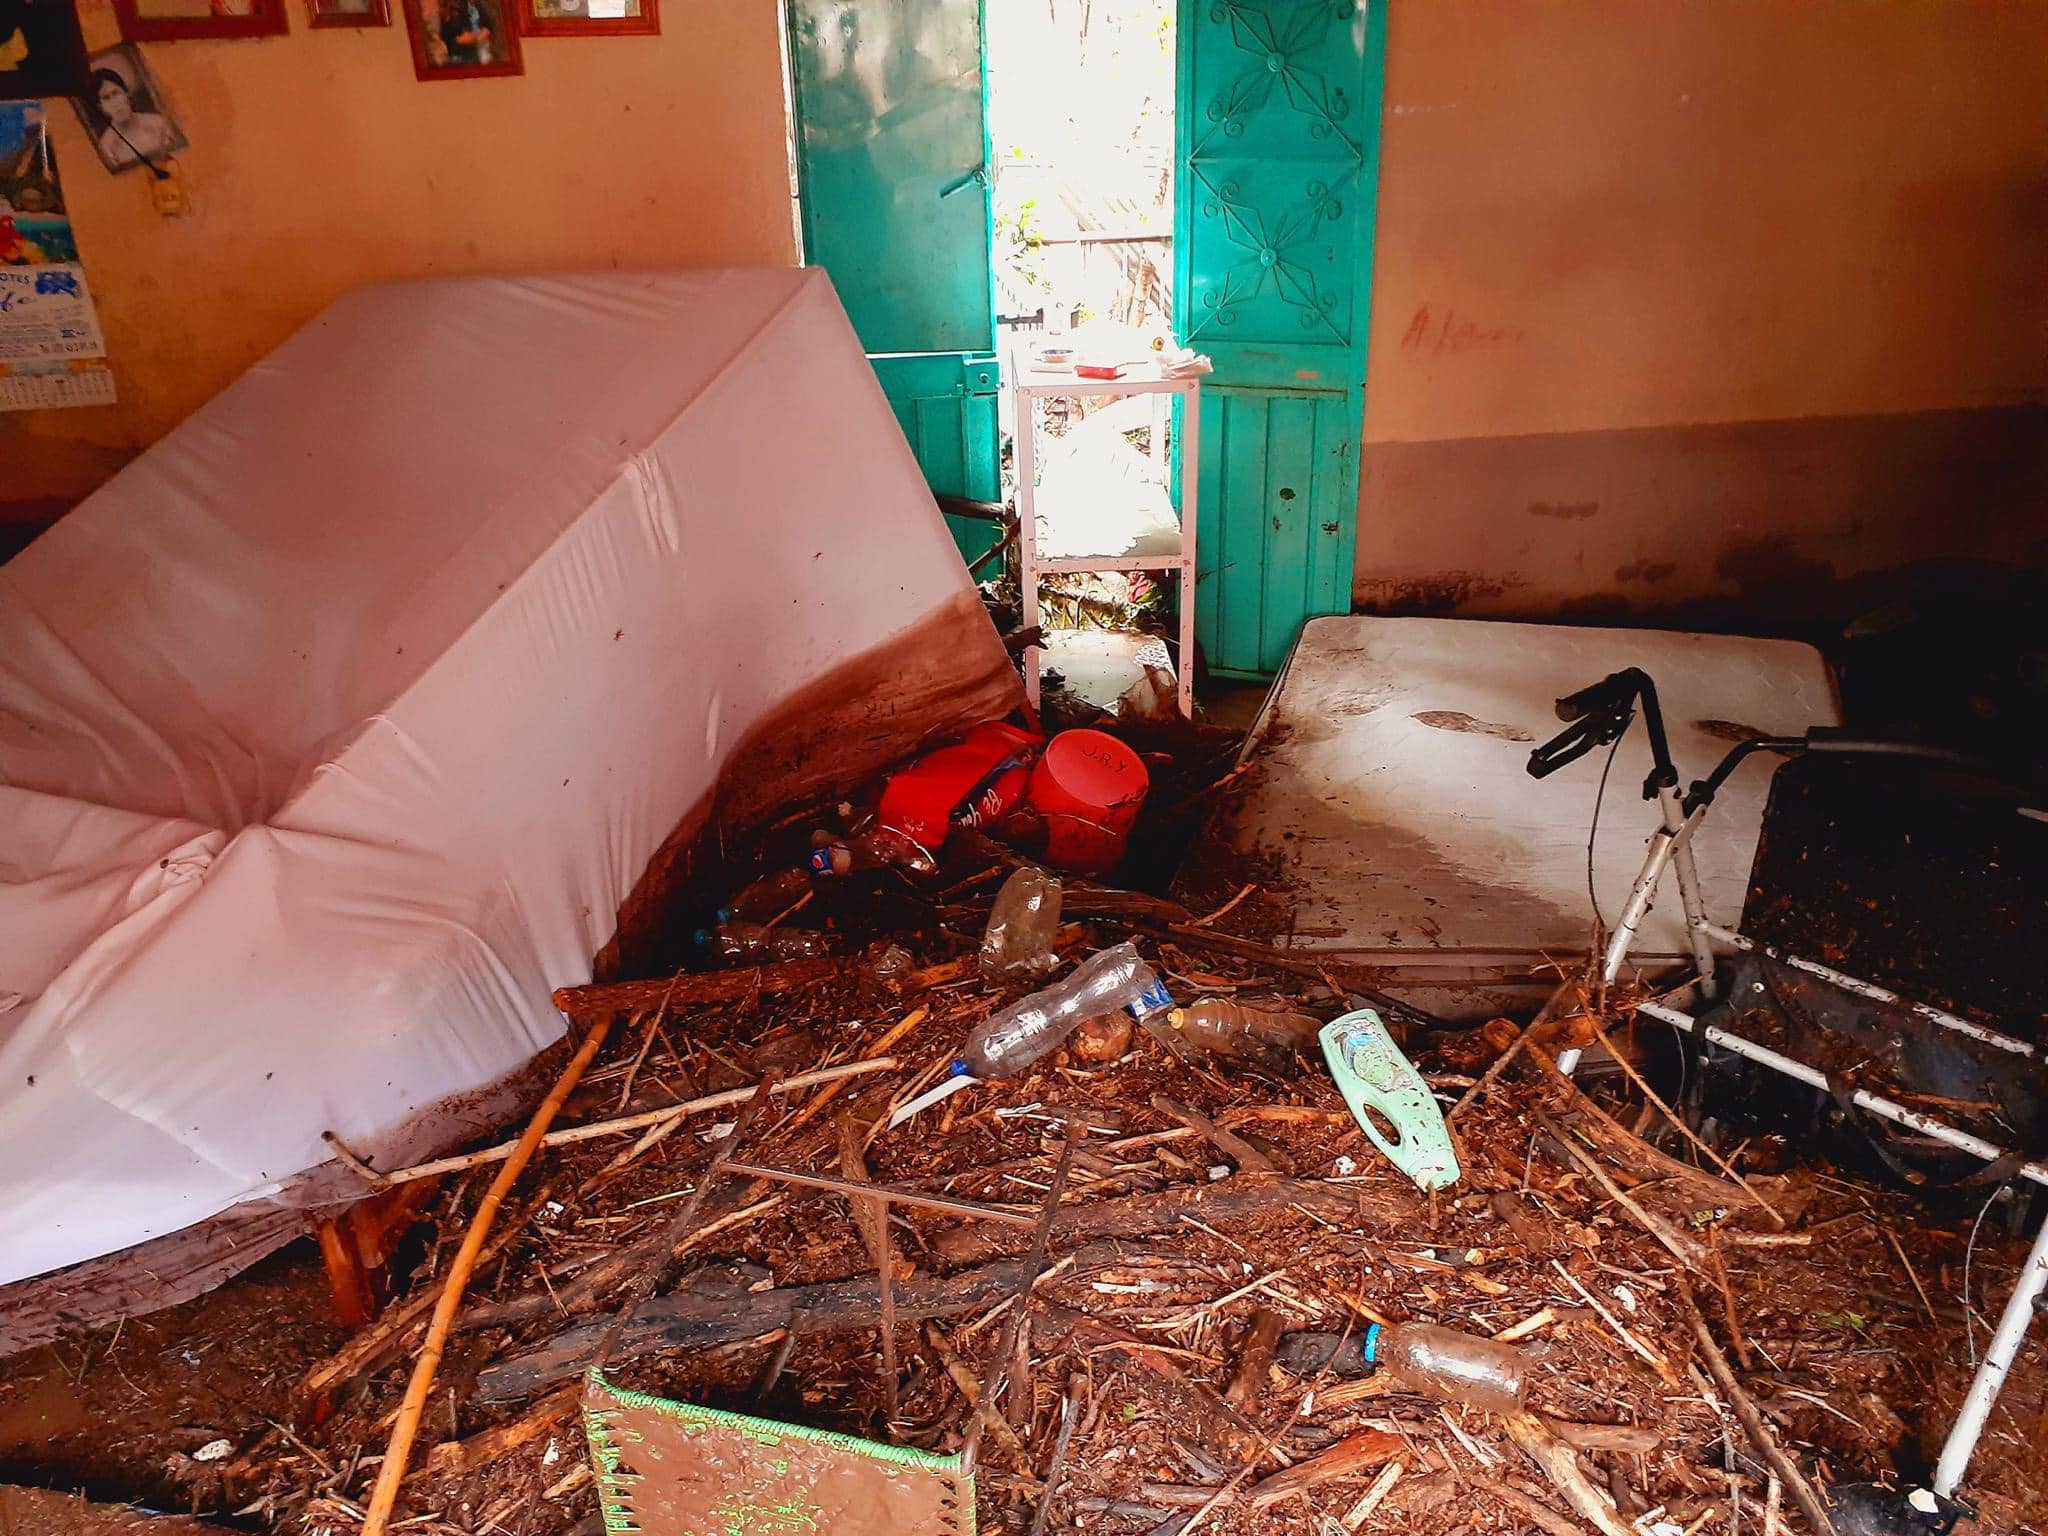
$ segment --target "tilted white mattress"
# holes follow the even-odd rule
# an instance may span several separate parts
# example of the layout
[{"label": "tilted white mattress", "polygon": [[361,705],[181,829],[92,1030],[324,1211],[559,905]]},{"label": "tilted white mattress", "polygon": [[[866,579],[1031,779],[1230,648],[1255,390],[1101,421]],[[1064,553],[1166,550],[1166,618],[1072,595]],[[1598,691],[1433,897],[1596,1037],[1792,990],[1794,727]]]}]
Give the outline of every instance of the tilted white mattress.
[{"label": "tilted white mattress", "polygon": [[805,684],[864,654],[943,643],[944,687],[899,702],[870,698],[853,760],[1010,708],[1016,681],[967,575],[824,274],[788,270],[439,281],[364,289],[342,299],[0,571],[0,1283],[117,1251],[258,1198],[332,1156],[321,1133],[388,1158],[448,1136],[449,1101],[508,1075],[563,1032],[549,990],[586,979],[626,896],[665,837],[710,794],[737,741]]}]

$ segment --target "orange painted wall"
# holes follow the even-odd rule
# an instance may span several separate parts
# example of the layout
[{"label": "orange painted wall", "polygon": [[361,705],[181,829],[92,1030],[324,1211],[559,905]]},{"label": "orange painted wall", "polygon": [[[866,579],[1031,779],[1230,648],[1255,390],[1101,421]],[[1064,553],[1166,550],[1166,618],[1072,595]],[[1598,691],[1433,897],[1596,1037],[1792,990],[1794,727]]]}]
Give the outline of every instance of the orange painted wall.
[{"label": "orange painted wall", "polygon": [[[116,406],[0,416],[0,502],[77,498],[192,411],[338,294],[367,281],[455,273],[787,263],[794,259],[777,9],[771,0],[670,0],[661,38],[526,39],[523,78],[419,83],[401,28],[308,30],[301,0],[288,0],[292,32],[280,38],[145,45],[145,53],[192,145],[179,157],[195,211],[171,220],[153,212],[144,174],[107,175],[67,106],[53,113],[59,162],[81,252],[105,330],[120,398]],[[117,37],[109,0],[81,0],[89,45],[103,46]]]},{"label": "orange painted wall", "polygon": [[[1364,607],[1511,614],[1648,615],[1716,607],[1777,617],[1813,585],[1946,557],[2048,561],[2048,87],[2048,4],[2019,0],[1392,0],[1355,596]],[[1780,602],[1759,602],[1728,569],[1761,547],[1781,547],[1802,572]]]}]

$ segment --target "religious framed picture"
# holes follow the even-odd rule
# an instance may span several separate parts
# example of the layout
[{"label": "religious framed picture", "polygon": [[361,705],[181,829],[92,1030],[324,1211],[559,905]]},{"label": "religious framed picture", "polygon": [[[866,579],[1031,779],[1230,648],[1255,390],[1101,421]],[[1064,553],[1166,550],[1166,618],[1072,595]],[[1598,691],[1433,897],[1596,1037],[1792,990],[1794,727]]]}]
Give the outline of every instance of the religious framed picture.
[{"label": "religious framed picture", "polygon": [[355,27],[381,27],[390,25],[389,0],[306,0],[309,25],[314,28]]},{"label": "religious framed picture", "polygon": [[24,100],[77,96],[86,89],[85,51],[73,0],[0,0],[0,100]]},{"label": "religious framed picture", "polygon": [[515,0],[520,7],[520,26],[525,35],[537,37],[562,37],[648,35],[659,35],[658,0]]},{"label": "religious framed picture", "polygon": [[285,0],[113,0],[123,38],[132,43],[267,36],[286,33]]},{"label": "religious framed picture", "polygon": [[126,42],[88,57],[89,79],[86,94],[74,98],[75,109],[105,167],[116,174],[160,161],[187,147],[187,140],[166,107],[158,87],[136,45]]},{"label": "religious framed picture", "polygon": [[407,32],[418,79],[425,81],[520,75],[524,72],[518,34],[509,5],[515,0],[403,0]]}]

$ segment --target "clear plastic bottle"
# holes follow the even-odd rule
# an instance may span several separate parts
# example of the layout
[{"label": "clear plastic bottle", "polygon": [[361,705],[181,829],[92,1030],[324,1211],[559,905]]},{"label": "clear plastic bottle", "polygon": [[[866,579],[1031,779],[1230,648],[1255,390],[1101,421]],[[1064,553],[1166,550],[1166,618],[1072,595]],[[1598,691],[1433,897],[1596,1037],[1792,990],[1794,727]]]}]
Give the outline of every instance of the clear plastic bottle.
[{"label": "clear plastic bottle", "polygon": [[811,890],[811,875],[807,869],[793,868],[762,876],[750,882],[734,894],[720,911],[720,921],[738,920],[753,922],[765,921],[782,913],[804,897]]},{"label": "clear plastic bottle", "polygon": [[1229,999],[1208,998],[1145,1022],[1149,1032],[1185,1060],[1195,1061],[1211,1055],[1277,1066],[1289,1065],[1296,1055],[1317,1056],[1321,1021],[1298,1013],[1257,1007]]},{"label": "clear plastic bottle", "polygon": [[1024,866],[1011,873],[995,899],[979,953],[983,975],[997,977],[1048,972],[1059,964],[1052,946],[1060,921],[1063,886],[1057,877],[1033,866]]},{"label": "clear plastic bottle", "polygon": [[1034,993],[985,1020],[969,1036],[960,1068],[978,1080],[1011,1076],[1060,1045],[1084,1020],[1118,1008],[1129,1008],[1142,1019],[1145,1014],[1172,1004],[1154,972],[1128,941],[1091,956],[1059,983]]},{"label": "clear plastic bottle", "polygon": [[888,867],[899,867],[930,874],[938,865],[931,854],[907,834],[880,826],[842,839],[830,839],[812,848],[808,860],[812,873],[825,876],[844,875],[853,872]]},{"label": "clear plastic bottle", "polygon": [[1432,1324],[1406,1323],[1368,1328],[1362,1352],[1365,1360],[1406,1389],[1441,1400],[1462,1402],[1484,1411],[1505,1414],[1521,1410],[1526,1390],[1528,1361],[1523,1352],[1510,1345]]},{"label": "clear plastic bottle", "polygon": [[828,936],[821,931],[789,928],[770,928],[758,923],[733,920],[720,923],[716,928],[698,933],[698,941],[722,958],[775,961],[826,956],[830,951]]}]

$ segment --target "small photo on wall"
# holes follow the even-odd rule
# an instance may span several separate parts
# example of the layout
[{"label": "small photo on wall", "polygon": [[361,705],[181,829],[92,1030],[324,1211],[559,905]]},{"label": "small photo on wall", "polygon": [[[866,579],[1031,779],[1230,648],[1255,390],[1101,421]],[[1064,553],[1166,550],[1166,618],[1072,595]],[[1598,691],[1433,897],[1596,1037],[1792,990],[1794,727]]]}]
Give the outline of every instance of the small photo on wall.
[{"label": "small photo on wall", "polygon": [[187,139],[166,110],[161,93],[136,44],[124,43],[91,55],[88,60],[89,77],[86,94],[73,103],[107,170],[116,173],[134,170],[145,162],[157,162],[187,148]]},{"label": "small photo on wall", "polygon": [[524,73],[518,35],[507,0],[404,0],[408,35],[419,80],[435,80],[514,75]]}]

